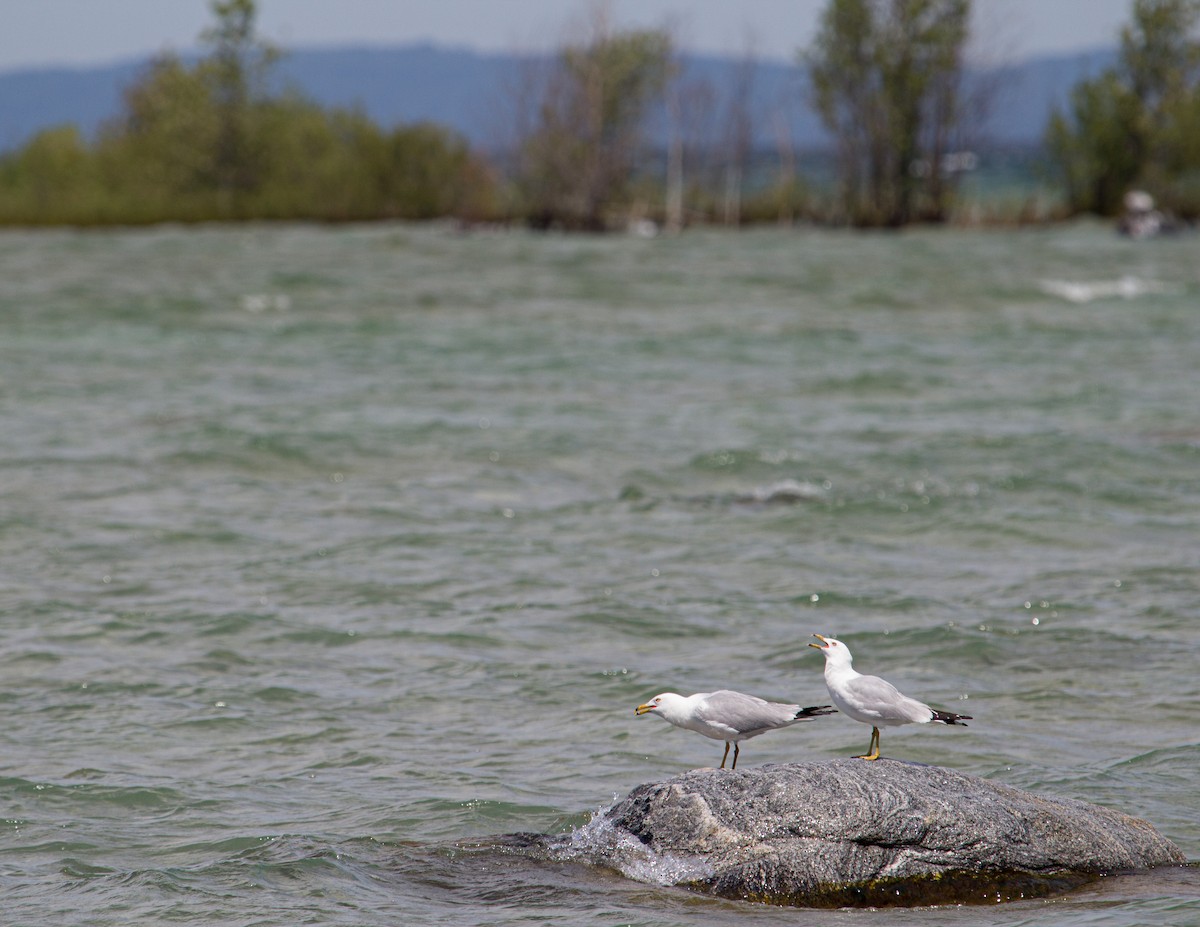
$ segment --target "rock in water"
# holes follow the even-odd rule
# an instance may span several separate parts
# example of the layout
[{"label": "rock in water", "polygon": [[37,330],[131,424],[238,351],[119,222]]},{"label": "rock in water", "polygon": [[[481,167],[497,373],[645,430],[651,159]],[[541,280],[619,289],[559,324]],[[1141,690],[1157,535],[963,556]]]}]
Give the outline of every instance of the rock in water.
[{"label": "rock in water", "polygon": [[555,859],[576,859],[610,867],[640,880],[687,886],[728,898],[804,906],[903,905],[983,902],[1044,896],[1071,889],[1106,874],[1186,862],[1182,852],[1145,821],[1082,801],[1044,797],[951,770],[884,759],[873,763],[847,759],[824,763],[767,766],[743,770],[696,770],[662,782],[642,785],[573,834],[548,839],[544,846]]}]

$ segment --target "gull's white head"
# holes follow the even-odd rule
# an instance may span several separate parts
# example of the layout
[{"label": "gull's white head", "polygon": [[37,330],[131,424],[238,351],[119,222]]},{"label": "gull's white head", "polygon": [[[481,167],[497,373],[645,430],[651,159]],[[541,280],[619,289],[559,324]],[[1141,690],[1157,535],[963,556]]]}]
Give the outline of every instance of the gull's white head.
[{"label": "gull's white head", "polygon": [[677,710],[686,699],[677,693],[665,692],[656,696],[646,703],[640,705],[635,708],[635,714],[639,716],[649,713],[653,713],[670,720],[675,715]]},{"label": "gull's white head", "polygon": [[826,659],[827,664],[837,666],[850,666],[852,662],[852,657],[847,646],[837,639],[825,637],[819,634],[812,635],[819,639],[822,643],[810,643],[809,646],[820,650]]}]

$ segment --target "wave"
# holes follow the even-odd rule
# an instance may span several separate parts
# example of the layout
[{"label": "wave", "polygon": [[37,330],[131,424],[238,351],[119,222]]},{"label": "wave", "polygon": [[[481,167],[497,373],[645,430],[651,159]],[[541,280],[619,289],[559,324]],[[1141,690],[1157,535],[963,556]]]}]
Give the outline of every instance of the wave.
[{"label": "wave", "polygon": [[461,850],[494,851],[541,861],[561,863],[579,863],[615,870],[627,878],[646,884],[669,886],[702,881],[713,876],[712,867],[701,857],[657,851],[628,832],[617,828],[608,817],[608,809],[600,809],[594,813],[589,821],[565,834],[555,835],[520,833],[501,835],[473,845],[461,845]]}]

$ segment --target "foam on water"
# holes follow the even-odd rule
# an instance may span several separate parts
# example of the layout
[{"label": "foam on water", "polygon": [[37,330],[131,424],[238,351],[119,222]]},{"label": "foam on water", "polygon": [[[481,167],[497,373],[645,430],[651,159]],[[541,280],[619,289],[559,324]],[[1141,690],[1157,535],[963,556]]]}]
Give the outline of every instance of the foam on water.
[{"label": "foam on water", "polygon": [[625,876],[640,882],[664,886],[701,882],[712,876],[713,871],[703,858],[681,854],[661,853],[639,840],[627,831],[617,828],[603,810],[594,814],[589,822],[572,830],[567,845],[556,851],[560,858],[566,860],[581,860],[614,866]]}]

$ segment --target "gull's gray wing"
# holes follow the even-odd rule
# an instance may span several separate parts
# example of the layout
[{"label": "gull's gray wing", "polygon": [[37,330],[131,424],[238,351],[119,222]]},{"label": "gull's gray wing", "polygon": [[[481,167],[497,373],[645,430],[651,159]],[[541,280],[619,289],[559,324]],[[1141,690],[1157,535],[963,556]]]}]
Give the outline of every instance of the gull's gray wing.
[{"label": "gull's gray wing", "polygon": [[698,712],[699,718],[710,724],[726,727],[740,735],[747,736],[784,726],[796,721],[795,716],[800,706],[769,702],[760,698],[732,690],[719,690],[708,694]]},{"label": "gull's gray wing", "polygon": [[933,711],[929,706],[903,694],[890,683],[877,676],[862,675],[850,680],[846,687],[851,700],[860,709],[879,714],[881,718],[919,723],[926,722],[932,719]]}]

